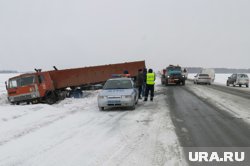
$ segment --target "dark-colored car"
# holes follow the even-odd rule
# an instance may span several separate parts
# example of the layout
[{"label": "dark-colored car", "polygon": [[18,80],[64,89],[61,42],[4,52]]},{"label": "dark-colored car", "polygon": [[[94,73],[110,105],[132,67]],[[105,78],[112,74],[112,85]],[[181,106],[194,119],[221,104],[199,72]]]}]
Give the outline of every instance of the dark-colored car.
[{"label": "dark-colored car", "polygon": [[241,87],[242,85],[246,85],[244,86],[249,87],[249,78],[247,74],[233,74],[229,77],[228,78],[228,79],[226,83],[227,86],[232,85],[234,86],[239,85]]}]

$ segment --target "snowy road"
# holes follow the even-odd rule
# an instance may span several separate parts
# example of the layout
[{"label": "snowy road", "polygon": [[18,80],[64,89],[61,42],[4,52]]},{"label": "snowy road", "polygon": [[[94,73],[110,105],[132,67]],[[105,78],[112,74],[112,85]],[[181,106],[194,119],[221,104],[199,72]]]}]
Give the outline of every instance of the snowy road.
[{"label": "snowy road", "polygon": [[[250,147],[250,125],[242,119],[248,120],[250,116],[249,111],[250,105],[247,100],[244,105],[239,105],[247,99],[243,97],[235,96],[231,96],[226,100],[227,102],[223,104],[223,98],[225,99],[225,94],[220,94],[217,90],[213,90],[212,91],[213,87],[204,85],[193,85],[189,83],[186,87],[174,87],[174,86],[166,88],[167,89],[168,99],[171,109],[172,119],[175,125],[178,136],[182,146],[187,147]],[[247,117],[242,115],[242,117],[236,114],[240,110],[233,110],[232,103],[236,108],[236,106],[240,107],[248,113]],[[212,96],[209,92],[217,96],[218,99],[210,97]],[[239,103],[234,103],[229,100],[234,100]],[[236,98],[242,98],[237,100]],[[215,99],[217,101],[211,101]]]}]

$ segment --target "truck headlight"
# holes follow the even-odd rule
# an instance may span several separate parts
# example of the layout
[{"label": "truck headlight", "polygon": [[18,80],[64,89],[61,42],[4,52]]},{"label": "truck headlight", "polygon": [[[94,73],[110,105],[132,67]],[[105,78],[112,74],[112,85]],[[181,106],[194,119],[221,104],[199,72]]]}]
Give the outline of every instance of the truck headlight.
[{"label": "truck headlight", "polygon": [[34,92],[35,91],[34,87],[30,87],[30,92]]}]

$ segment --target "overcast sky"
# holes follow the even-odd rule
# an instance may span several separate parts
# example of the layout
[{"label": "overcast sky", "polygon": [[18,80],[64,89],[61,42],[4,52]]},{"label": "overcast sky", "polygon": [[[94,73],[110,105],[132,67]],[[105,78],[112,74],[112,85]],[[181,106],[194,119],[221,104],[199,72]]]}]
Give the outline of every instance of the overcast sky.
[{"label": "overcast sky", "polygon": [[139,60],[145,60],[147,67],[151,67],[158,70],[170,64],[178,64],[182,66],[244,68],[250,68],[250,0],[0,0],[0,69],[10,69],[22,71],[29,71],[35,68],[41,68],[44,70],[50,70],[55,64],[59,69],[117,63]]}]

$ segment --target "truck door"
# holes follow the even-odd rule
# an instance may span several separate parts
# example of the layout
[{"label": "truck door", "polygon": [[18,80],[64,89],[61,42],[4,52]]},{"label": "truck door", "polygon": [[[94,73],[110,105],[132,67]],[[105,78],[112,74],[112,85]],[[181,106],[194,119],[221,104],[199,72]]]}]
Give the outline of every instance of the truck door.
[{"label": "truck door", "polygon": [[40,94],[40,97],[43,97],[44,96],[46,92],[46,88],[45,79],[44,75],[40,74],[38,76],[38,90]]}]

